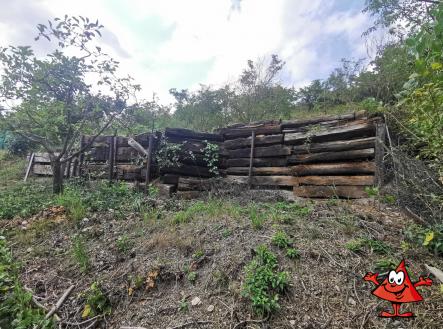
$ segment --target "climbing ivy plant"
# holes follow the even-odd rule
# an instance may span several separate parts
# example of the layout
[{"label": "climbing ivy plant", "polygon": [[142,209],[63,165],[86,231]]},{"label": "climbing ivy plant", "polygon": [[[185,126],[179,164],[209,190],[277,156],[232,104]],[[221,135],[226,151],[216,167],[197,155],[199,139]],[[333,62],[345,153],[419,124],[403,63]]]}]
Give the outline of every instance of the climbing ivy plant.
[{"label": "climbing ivy plant", "polygon": [[203,151],[204,151],[204,159],[211,173],[217,176],[219,175],[218,165],[219,163],[219,146],[216,144],[211,143],[205,140],[206,141],[204,141],[206,145]]}]

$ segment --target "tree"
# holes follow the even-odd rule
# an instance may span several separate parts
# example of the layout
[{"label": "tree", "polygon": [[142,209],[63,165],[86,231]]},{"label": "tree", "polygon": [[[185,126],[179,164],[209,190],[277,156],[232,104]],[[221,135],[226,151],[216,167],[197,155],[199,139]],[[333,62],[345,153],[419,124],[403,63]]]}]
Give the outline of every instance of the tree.
[{"label": "tree", "polygon": [[297,98],[300,104],[307,106],[309,110],[312,110],[317,103],[323,98],[323,100],[326,92],[326,89],[324,85],[321,81],[317,79],[312,81],[310,85],[300,88],[297,92]]},{"label": "tree", "polygon": [[[125,111],[128,101],[135,91],[139,90],[139,86],[134,85],[130,77],[117,77],[119,63],[103,52],[101,48],[94,42],[101,34],[102,25],[83,17],[66,17],[56,18],[47,25],[39,24],[37,28],[39,32],[35,40],[44,39],[50,42],[55,41],[55,50],[41,58],[35,55],[30,46],[11,46],[0,49],[0,63],[4,68],[0,84],[0,101],[4,107],[1,117],[2,124],[14,133],[41,146],[49,155],[53,173],[53,193],[60,193],[63,188],[63,171],[64,165],[89,147],[97,137],[109,127],[115,118]],[[87,133],[93,135],[88,144],[79,149],[76,146],[81,135]],[[92,86],[86,82],[90,80],[97,82]],[[7,108],[6,104],[14,104]]]}]

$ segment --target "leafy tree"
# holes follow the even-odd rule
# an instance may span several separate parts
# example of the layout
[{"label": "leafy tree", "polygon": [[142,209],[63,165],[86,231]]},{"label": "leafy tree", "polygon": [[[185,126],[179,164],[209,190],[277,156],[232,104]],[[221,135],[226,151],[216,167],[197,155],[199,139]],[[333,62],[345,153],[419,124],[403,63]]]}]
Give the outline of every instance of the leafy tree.
[{"label": "leafy tree", "polygon": [[326,93],[326,89],[324,85],[321,81],[317,79],[312,81],[310,85],[300,88],[297,92],[297,98],[300,104],[307,106],[309,110],[312,110],[317,103],[322,99],[324,99],[325,93]]},{"label": "leafy tree", "polygon": [[[39,24],[37,28],[39,32],[35,40],[44,39],[55,42],[55,50],[42,57],[37,57],[30,46],[11,46],[0,49],[0,63],[4,68],[0,84],[0,103],[12,105],[2,111],[1,122],[13,133],[39,145],[49,154],[53,173],[53,193],[61,193],[63,186],[63,165],[82,152],[92,144],[96,137],[103,133],[111,124],[115,118],[125,111],[129,97],[140,87],[133,84],[130,77],[117,77],[117,71],[119,63],[103,52],[101,48],[94,41],[101,33],[103,26],[84,17],[66,17],[56,18],[47,25]],[[80,136],[85,133],[92,134],[93,138],[81,149],[75,148]],[[86,81],[94,81],[94,87]]]}]

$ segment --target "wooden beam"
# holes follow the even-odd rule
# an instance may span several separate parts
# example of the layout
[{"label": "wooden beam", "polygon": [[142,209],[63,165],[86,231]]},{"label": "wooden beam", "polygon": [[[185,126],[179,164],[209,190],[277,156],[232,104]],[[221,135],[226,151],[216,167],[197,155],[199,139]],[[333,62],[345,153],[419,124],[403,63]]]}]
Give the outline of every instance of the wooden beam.
[{"label": "wooden beam", "polygon": [[376,123],[376,133],[375,156],[376,170],[375,174],[376,180],[376,184],[379,188],[383,185],[384,179],[384,170],[385,172],[384,163],[384,149],[386,137],[386,127],[384,122],[380,121]]},{"label": "wooden beam", "polygon": [[[283,136],[282,134],[278,134],[276,135],[272,135],[256,136],[255,139],[255,146],[266,145],[281,144],[283,141]],[[230,140],[226,140],[223,144],[226,149],[232,149],[245,148],[250,146],[251,144],[251,137],[247,137],[249,138],[239,138]]]},{"label": "wooden beam", "polygon": [[349,186],[347,185],[353,186],[351,185],[358,186],[369,186],[374,184],[374,176],[368,175],[360,175],[358,176],[306,176],[298,177],[298,181],[299,185],[310,185],[327,186],[344,185]]},{"label": "wooden beam", "polygon": [[252,184],[252,179],[251,181],[252,176],[253,162],[254,156],[255,138],[255,131],[252,131],[251,138],[250,155],[249,172],[248,171],[249,180],[248,184],[250,188]]},{"label": "wooden beam", "polygon": [[[290,167],[259,167],[257,168],[253,168],[252,173],[254,175],[259,175],[257,176],[266,175],[286,175],[291,176],[293,171]],[[229,167],[226,172],[230,175],[248,175],[249,171],[250,170],[246,167]]]},{"label": "wooden beam", "polygon": [[114,140],[115,136],[109,136],[108,138],[108,142],[109,148],[108,146],[109,151],[108,158],[109,167],[108,176],[109,181],[112,182],[114,177],[114,164],[115,166],[114,159]]},{"label": "wooden beam", "polygon": [[252,131],[256,131],[256,135],[273,135],[281,133],[281,126],[278,124],[271,125],[267,125],[254,127],[240,128],[225,128],[220,130],[226,140],[231,139],[235,139],[241,137],[247,137],[251,135]]},{"label": "wooden beam", "polygon": [[[280,145],[271,145],[273,146],[259,147],[254,148],[254,157],[262,158],[265,157],[273,157],[286,156],[291,154],[291,148],[286,146]],[[242,149],[228,150],[228,154],[229,158],[250,158],[250,148],[244,148]]]},{"label": "wooden beam", "polygon": [[332,152],[350,150],[372,148],[375,146],[375,137],[370,137],[366,138],[357,139],[349,140],[345,140],[335,141],[320,143],[307,143],[300,145],[293,146],[293,153],[296,154],[314,153],[321,152]]},{"label": "wooden beam", "polygon": [[[285,166],[287,165],[287,161],[286,157],[279,157],[281,158],[276,157],[274,158],[254,158],[253,161],[253,166],[256,167],[280,167]],[[226,166],[229,167],[248,167],[249,165],[249,159],[247,158],[239,158],[237,159],[230,159],[226,160]]]},{"label": "wooden beam", "polygon": [[328,198],[335,197],[355,199],[356,198],[364,198],[368,197],[364,186],[294,186],[294,195],[298,197],[317,198]]},{"label": "wooden beam", "polygon": [[374,157],[374,148],[369,148],[371,149],[354,150],[335,152],[327,152],[304,154],[298,154],[288,157],[288,163],[293,164],[303,163],[322,162],[326,162],[347,160],[351,160],[370,159]]},{"label": "wooden beam", "polygon": [[291,172],[294,176],[317,175],[347,175],[370,174],[375,174],[375,162],[361,161],[363,162],[342,162],[332,163],[310,164],[306,164],[298,165],[290,167]]},{"label": "wooden beam", "polygon": [[146,159],[146,166],[145,185],[145,194],[147,195],[149,190],[149,186],[148,186],[150,182],[151,171],[152,153],[154,140],[152,135],[153,134],[149,135],[149,144]]},{"label": "wooden beam", "polygon": [[349,138],[364,137],[370,137],[375,135],[375,126],[372,121],[368,121],[365,123],[344,125],[336,128],[330,129],[324,129],[316,132],[300,133],[286,133],[284,137],[284,144],[301,144],[307,141],[312,142],[321,142],[345,139]]},{"label": "wooden beam", "polygon": [[207,167],[194,166],[188,165],[182,165],[179,167],[177,166],[161,168],[160,172],[163,174],[173,174],[186,176],[197,177],[210,177],[213,175],[212,174]]},{"label": "wooden beam", "polygon": [[365,111],[356,112],[347,114],[329,116],[317,117],[318,118],[305,119],[289,121],[283,121],[281,125],[283,129],[301,127],[309,125],[317,124],[322,122],[335,121],[341,121],[354,120],[362,118],[366,116]]},{"label": "wooden beam", "polygon": [[[269,186],[293,186],[297,184],[297,177],[287,176],[252,176],[251,181],[252,185]],[[247,185],[249,182],[249,176],[233,176],[229,175],[224,179],[227,183],[236,184],[243,184]]]},{"label": "wooden beam", "polygon": [[209,179],[204,179],[196,177],[179,177],[178,183],[177,190],[182,191],[206,191],[211,190],[212,187],[214,183],[213,180]]},{"label": "wooden beam", "polygon": [[213,141],[223,142],[223,137],[219,134],[206,133],[202,132],[198,132],[187,129],[179,128],[166,128],[164,133],[167,138],[174,138],[186,140],[191,139],[198,140],[202,140],[200,141],[206,140],[210,142]]}]

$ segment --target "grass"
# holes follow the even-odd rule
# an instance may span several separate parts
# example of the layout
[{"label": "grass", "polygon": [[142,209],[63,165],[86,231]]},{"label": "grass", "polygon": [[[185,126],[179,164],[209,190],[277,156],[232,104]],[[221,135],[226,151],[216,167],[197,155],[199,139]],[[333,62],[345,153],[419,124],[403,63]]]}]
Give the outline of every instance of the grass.
[{"label": "grass", "polygon": [[64,192],[60,195],[56,197],[56,203],[60,205],[65,207],[69,217],[73,220],[77,222],[81,220],[86,217],[87,213],[87,208],[84,202],[83,202],[81,194],[78,189],[67,187]]},{"label": "grass", "polygon": [[349,250],[357,253],[362,252],[365,247],[370,249],[373,252],[380,255],[385,255],[390,253],[391,251],[391,247],[382,241],[368,238],[357,238],[359,239],[355,239],[348,241],[345,245],[345,247]]},{"label": "grass", "polygon": [[80,236],[76,236],[73,238],[72,251],[72,255],[74,259],[77,263],[79,267],[81,272],[83,272],[83,273],[88,271],[90,267],[90,260],[89,255],[87,251],[86,243],[84,237]]}]

